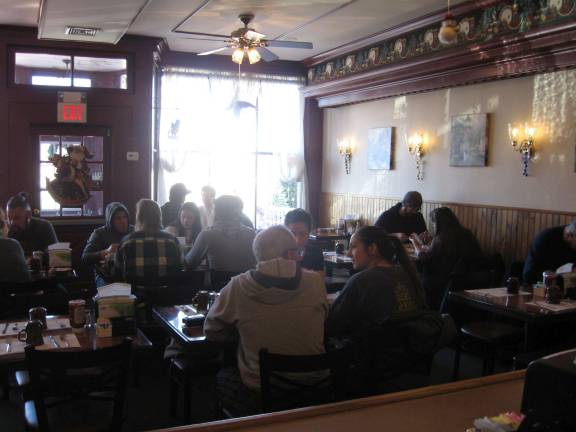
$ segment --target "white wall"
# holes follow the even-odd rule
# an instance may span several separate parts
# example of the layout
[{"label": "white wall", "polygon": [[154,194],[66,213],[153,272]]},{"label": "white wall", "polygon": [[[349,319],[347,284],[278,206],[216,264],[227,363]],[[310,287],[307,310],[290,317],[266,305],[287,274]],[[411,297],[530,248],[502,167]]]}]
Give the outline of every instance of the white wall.
[{"label": "white wall", "polygon": [[[575,140],[576,136],[576,71],[570,70],[436,91],[428,93],[386,99],[324,110],[323,192],[344,193],[367,196],[400,197],[408,190],[420,190],[426,200],[576,212]],[[488,162],[486,167],[449,167],[450,117],[468,113],[489,113]],[[394,170],[367,170],[367,137],[369,128],[395,126]],[[529,168],[529,177],[522,176],[521,154],[512,150],[508,137],[508,123],[523,123],[529,120],[538,127],[535,140],[537,153]],[[425,160],[423,182],[416,179],[415,159],[407,152],[406,137],[418,131],[425,133],[430,141]],[[350,176],[345,174],[343,157],[338,154],[336,141],[343,138],[350,139],[355,147],[352,159]]]}]

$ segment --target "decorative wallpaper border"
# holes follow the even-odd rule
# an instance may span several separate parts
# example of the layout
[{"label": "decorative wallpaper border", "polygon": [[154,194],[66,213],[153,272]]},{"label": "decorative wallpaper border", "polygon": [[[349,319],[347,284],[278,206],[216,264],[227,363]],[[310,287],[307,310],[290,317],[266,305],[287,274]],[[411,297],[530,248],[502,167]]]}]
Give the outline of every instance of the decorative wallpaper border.
[{"label": "decorative wallpaper border", "polygon": [[536,28],[555,24],[576,18],[576,0],[507,0],[495,5],[454,17],[458,24],[458,42],[450,46],[442,46],[437,38],[441,23],[433,27],[427,27],[392,38],[316,65],[308,69],[308,85],[329,81],[417,57],[469,44],[486,42],[497,36],[509,34],[520,34]]}]

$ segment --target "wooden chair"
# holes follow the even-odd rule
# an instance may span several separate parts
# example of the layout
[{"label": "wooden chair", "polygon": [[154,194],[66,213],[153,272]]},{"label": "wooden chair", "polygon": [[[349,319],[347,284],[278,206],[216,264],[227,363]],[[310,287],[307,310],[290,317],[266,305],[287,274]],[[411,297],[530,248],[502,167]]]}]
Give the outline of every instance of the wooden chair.
[{"label": "wooden chair", "polygon": [[455,346],[455,353],[453,373],[453,380],[458,379],[462,346],[469,341],[476,345],[480,345],[483,362],[482,375],[494,373],[496,353],[504,348],[508,348],[510,344],[518,341],[524,335],[521,327],[506,323],[487,320],[470,320],[465,314],[448,306],[447,297],[450,292],[498,287],[502,286],[505,267],[501,254],[494,255],[463,261],[456,266],[455,270],[451,275],[445,298],[441,310],[449,310],[450,314],[454,316],[456,321],[460,323],[459,332],[459,337]]},{"label": "wooden chair", "polygon": [[354,340],[354,361],[352,370],[354,393],[360,396],[365,396],[381,393],[384,386],[394,387],[408,377],[428,377],[435,353],[451,340],[444,340],[444,332],[451,325],[452,335],[449,339],[453,338],[456,332],[449,316],[443,317],[438,312],[429,310],[418,311],[394,314],[375,326],[362,330]]},{"label": "wooden chair", "polygon": [[[93,351],[38,351],[31,346],[25,347],[26,363],[30,376],[30,388],[32,400],[24,403],[24,414],[27,431],[59,431],[76,430],[80,431],[99,430],[120,431],[123,420],[122,416],[129,365],[131,346],[131,340],[126,338],[122,344]],[[103,424],[105,417],[97,410],[97,419],[73,418],[82,413],[76,404],[80,401],[88,402],[92,412],[100,402],[112,408],[109,422]],[[110,414],[110,409],[106,409],[106,414]],[[76,419],[80,424],[73,424]]]},{"label": "wooden chair", "polygon": [[[346,382],[348,369],[350,361],[350,351],[346,347],[339,350],[328,352],[324,354],[295,356],[269,353],[267,349],[260,350],[259,355],[262,412],[267,412],[294,408],[332,402],[344,399],[346,394]],[[300,380],[287,376],[303,373],[317,373],[318,377],[308,381]]]},{"label": "wooden chair", "polygon": [[210,375],[215,376],[220,368],[220,360],[218,356],[200,358],[191,356],[179,355],[170,359],[169,371],[170,383],[170,410],[173,417],[178,418],[178,407],[181,394],[182,396],[183,419],[187,424],[191,421],[190,410],[191,404],[192,382],[196,377]]}]

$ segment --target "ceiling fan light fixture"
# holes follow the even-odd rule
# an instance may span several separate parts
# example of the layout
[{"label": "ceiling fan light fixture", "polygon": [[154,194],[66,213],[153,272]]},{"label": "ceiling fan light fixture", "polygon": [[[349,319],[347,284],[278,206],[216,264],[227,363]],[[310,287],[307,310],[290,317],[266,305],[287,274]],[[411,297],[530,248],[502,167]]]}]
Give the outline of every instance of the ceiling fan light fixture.
[{"label": "ceiling fan light fixture", "polygon": [[241,48],[236,48],[233,53],[232,56],[232,61],[238,64],[242,64],[244,57],[245,53],[243,49]]},{"label": "ceiling fan light fixture", "polygon": [[261,56],[257,49],[255,48],[250,48],[247,52],[248,59],[250,64],[253,64],[258,62],[261,60]]}]

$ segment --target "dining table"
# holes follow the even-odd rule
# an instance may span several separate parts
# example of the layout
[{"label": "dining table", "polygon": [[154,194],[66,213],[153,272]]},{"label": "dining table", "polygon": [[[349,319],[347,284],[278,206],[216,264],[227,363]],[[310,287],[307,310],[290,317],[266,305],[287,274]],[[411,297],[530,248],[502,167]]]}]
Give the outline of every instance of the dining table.
[{"label": "dining table", "polygon": [[532,351],[538,347],[537,335],[544,329],[551,329],[557,326],[576,325],[576,301],[564,300],[558,305],[547,303],[544,298],[535,296],[529,291],[520,290],[518,294],[508,294],[505,287],[469,290],[450,292],[448,298],[450,303],[488,312],[496,316],[505,317],[520,322],[524,328],[523,343],[523,350]]},{"label": "dining table", "polygon": [[[38,349],[49,350],[60,350],[64,351],[79,350],[83,351],[100,349],[117,345],[124,341],[125,336],[97,337],[95,327],[86,327],[79,332],[73,332],[67,316],[47,316],[47,328],[43,333],[44,344],[39,346]],[[26,343],[18,340],[18,333],[25,328],[27,320],[23,319],[0,320],[0,365],[9,365],[23,362],[25,358],[24,350]],[[152,349],[152,342],[137,328],[135,334],[130,336],[133,340],[132,346],[134,350],[139,352]]]}]

